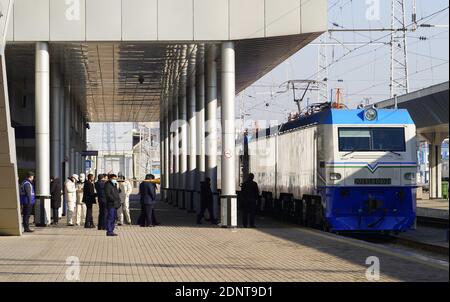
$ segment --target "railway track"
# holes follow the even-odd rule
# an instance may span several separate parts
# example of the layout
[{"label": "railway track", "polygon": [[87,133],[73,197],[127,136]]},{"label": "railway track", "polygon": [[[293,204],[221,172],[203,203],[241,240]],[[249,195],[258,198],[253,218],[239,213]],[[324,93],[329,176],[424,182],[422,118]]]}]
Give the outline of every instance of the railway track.
[{"label": "railway track", "polygon": [[449,221],[448,219],[436,218],[430,217],[418,216],[417,219],[418,224],[425,226],[436,228],[440,228],[440,229],[444,228],[448,229],[449,227]]}]

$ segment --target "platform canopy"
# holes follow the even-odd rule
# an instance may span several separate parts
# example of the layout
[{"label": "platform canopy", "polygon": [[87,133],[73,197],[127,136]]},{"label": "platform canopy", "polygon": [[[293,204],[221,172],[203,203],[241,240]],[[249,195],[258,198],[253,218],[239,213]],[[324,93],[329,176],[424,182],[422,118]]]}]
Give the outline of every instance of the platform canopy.
[{"label": "platform canopy", "polygon": [[[418,133],[425,136],[431,133],[442,133],[448,136],[449,130],[449,82],[439,84],[401,96],[397,97],[398,107],[401,108],[407,109],[411,115],[416,125]],[[380,108],[393,108],[395,105],[395,99],[391,99],[376,104]]]},{"label": "platform canopy", "polygon": [[[65,79],[65,85],[70,86],[87,120],[91,122],[121,122],[158,121],[161,96],[171,65],[180,65],[180,52],[183,45],[204,44],[206,48],[212,44],[232,40],[236,42],[237,92],[243,90],[303,47],[307,45],[327,29],[327,0],[321,0],[110,0],[72,0],[68,1],[50,0],[15,0],[12,22],[8,29],[6,56],[9,80],[32,91],[34,83],[34,41],[49,41],[51,62],[60,66]],[[144,78],[144,83],[140,83],[139,78]]]}]

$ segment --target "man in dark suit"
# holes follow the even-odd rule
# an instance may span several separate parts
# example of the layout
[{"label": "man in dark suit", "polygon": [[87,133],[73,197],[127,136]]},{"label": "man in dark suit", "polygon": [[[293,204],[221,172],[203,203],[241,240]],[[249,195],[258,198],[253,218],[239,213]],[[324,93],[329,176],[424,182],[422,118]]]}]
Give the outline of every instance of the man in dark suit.
[{"label": "man in dark suit", "polygon": [[118,181],[117,175],[111,174],[108,180],[105,185],[105,196],[108,216],[107,214],[107,224],[106,226],[107,236],[119,236],[114,232],[115,224],[115,220],[117,216],[117,209],[120,208],[121,204],[119,193],[118,184],[117,179]]},{"label": "man in dark suit", "polygon": [[140,198],[141,206],[141,214],[139,219],[139,223],[141,227],[152,227],[157,225],[154,212],[154,207],[156,203],[156,185],[150,181],[155,179],[154,175],[148,174],[143,182],[140,184],[139,189]]},{"label": "man in dark suit", "polygon": [[88,180],[84,183],[83,194],[83,202],[86,206],[87,209],[85,223],[85,228],[95,228],[92,210],[93,210],[93,206],[96,202],[96,194],[94,184],[94,177],[93,173],[88,175]]},{"label": "man in dark suit", "polygon": [[198,213],[197,220],[197,224],[202,224],[202,220],[204,216],[204,212],[208,209],[210,219],[212,224],[217,224],[217,220],[214,216],[213,205],[213,194],[211,188],[211,179],[206,177],[205,181],[201,182],[200,192],[201,206],[200,212]]},{"label": "man in dark suit", "polygon": [[259,192],[259,188],[257,184],[254,180],[255,175],[251,173],[246,181],[242,185],[242,197],[244,204],[243,223],[244,227],[248,227],[248,222],[250,222],[250,227],[253,228],[255,227],[255,218],[256,212],[257,202],[260,196]]},{"label": "man in dark suit", "polygon": [[106,230],[107,212],[106,202],[104,189],[105,187],[106,179],[106,175],[102,174],[98,174],[98,180],[95,184],[95,188],[97,195],[99,208],[98,225],[98,230]]}]

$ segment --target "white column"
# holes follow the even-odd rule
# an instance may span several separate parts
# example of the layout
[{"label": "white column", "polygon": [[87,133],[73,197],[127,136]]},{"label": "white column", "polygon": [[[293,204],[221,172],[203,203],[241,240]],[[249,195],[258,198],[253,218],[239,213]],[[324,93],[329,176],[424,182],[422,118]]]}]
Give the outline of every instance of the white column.
[{"label": "white column", "polygon": [[196,87],[196,101],[197,143],[197,161],[198,179],[195,186],[195,190],[197,191],[197,197],[196,199],[197,203],[197,207],[199,206],[200,196],[200,182],[205,180],[206,175],[205,156],[205,62],[204,58],[205,54],[205,49],[204,45],[200,45],[197,52]]},{"label": "white column", "polygon": [[190,46],[190,55],[188,71],[188,92],[187,103],[188,101],[187,110],[187,117],[189,128],[188,151],[188,181],[187,186],[189,191],[186,195],[187,207],[190,212],[194,212],[194,200],[196,197],[195,191],[198,180],[197,171],[197,135],[196,128],[197,124],[196,117],[196,51],[197,49],[195,45]]},{"label": "white column", "polygon": [[59,160],[59,164],[61,173],[60,178],[61,176],[61,182],[64,182],[65,174],[64,172],[63,174],[63,164],[65,153],[65,134],[64,127],[65,123],[64,119],[65,115],[65,93],[64,82],[61,83],[60,92],[60,100],[59,121],[59,126],[60,130],[59,131],[60,137],[59,144],[60,142],[59,152],[60,150]]},{"label": "white column", "polygon": [[[206,69],[206,98],[205,102],[206,110],[206,116],[205,131],[206,129],[205,148],[206,176],[211,179],[211,188],[213,193],[217,195],[217,138],[217,108],[218,104],[217,99],[217,64],[216,60],[217,56],[217,49],[216,45],[211,45],[207,48]],[[217,216],[218,208],[218,201],[217,196],[214,196],[214,212]]]},{"label": "white column", "polygon": [[35,216],[36,224],[44,226],[48,225],[51,221],[50,206],[50,63],[48,42],[36,42],[35,65],[35,107],[36,133],[36,176],[37,180],[36,191],[36,195],[41,197],[37,199],[35,211]]},{"label": "white column", "polygon": [[233,42],[226,42],[222,44],[222,108],[221,112],[222,126],[222,146],[221,169],[221,225],[224,227],[237,227],[237,201],[235,183],[235,159],[236,155],[235,146],[235,51]]},{"label": "white column", "polygon": [[61,113],[61,105],[62,101],[61,92],[61,76],[59,66],[60,65],[52,64],[51,69],[51,117],[50,121],[51,125],[51,173],[53,177],[61,179],[62,172],[61,171],[61,161],[60,157],[61,153],[60,151],[61,145],[61,125],[60,121]]},{"label": "white column", "polygon": [[71,143],[70,145],[71,139],[71,88],[66,86],[65,93],[65,99],[64,101],[65,105],[64,124],[64,148],[65,154],[64,158],[65,164],[65,178],[69,177],[72,173],[71,154]]}]

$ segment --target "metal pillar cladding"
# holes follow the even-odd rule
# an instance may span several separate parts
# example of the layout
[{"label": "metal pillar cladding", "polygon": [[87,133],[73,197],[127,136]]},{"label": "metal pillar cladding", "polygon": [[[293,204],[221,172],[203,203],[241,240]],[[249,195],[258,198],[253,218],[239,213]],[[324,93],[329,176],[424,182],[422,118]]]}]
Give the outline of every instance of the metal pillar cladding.
[{"label": "metal pillar cladding", "polygon": [[[165,202],[168,202],[169,196],[169,194],[168,189],[169,189],[171,185],[170,180],[170,152],[169,125],[169,121],[167,107],[167,102],[163,108],[164,110],[163,114],[164,118],[163,122],[164,146],[164,153],[163,158],[165,162],[164,169],[164,180]],[[168,101],[167,99],[166,102]]]},{"label": "metal pillar cladding", "polygon": [[36,225],[47,226],[51,222],[50,205],[50,68],[49,45],[45,42],[37,42],[35,49],[35,102],[36,140],[36,193],[37,199],[35,211],[35,217]]},{"label": "metal pillar cladding", "polygon": [[61,105],[62,101],[61,94],[61,78],[60,67],[56,64],[51,64],[51,109],[51,120],[50,118],[51,127],[51,174],[53,177],[61,179],[62,174],[60,154],[61,155],[60,149],[61,147],[61,130],[62,130],[60,122],[61,114]]},{"label": "metal pillar cladding", "polygon": [[206,167],[205,164],[205,62],[204,58],[205,54],[205,46],[202,44],[198,46],[196,64],[196,117],[197,143],[196,147],[197,155],[197,163],[198,179],[195,186],[195,189],[197,193],[197,208],[200,200],[200,182],[205,180]]},{"label": "metal pillar cladding", "polygon": [[164,168],[164,185],[165,197],[165,201],[168,202],[170,194],[168,190],[171,186],[170,177],[170,166],[171,162],[170,157],[170,127],[169,108],[168,104],[171,98],[165,100],[163,116],[164,116],[163,130],[164,136],[164,159],[165,163]]},{"label": "metal pillar cladding", "polygon": [[218,104],[217,97],[217,64],[216,60],[217,56],[217,45],[209,45],[206,49],[206,98],[205,102],[206,110],[206,118],[205,129],[206,133],[205,144],[205,152],[206,176],[211,179],[211,188],[214,195],[214,213],[217,214],[218,210],[217,185],[217,128],[217,108]]},{"label": "metal pillar cladding", "polygon": [[237,200],[235,182],[236,169],[235,168],[235,158],[236,154],[235,147],[235,84],[235,51],[233,42],[226,42],[222,44],[222,97],[222,108],[221,112],[222,128],[222,147],[221,170],[221,225],[224,227],[237,227]]},{"label": "metal pillar cladding", "polygon": [[178,104],[179,135],[179,172],[178,176],[179,202],[179,206],[182,210],[186,208],[185,199],[185,194],[187,178],[187,141],[188,137],[187,120],[187,66],[186,58],[187,52],[187,46],[185,45],[182,50],[181,62],[182,65],[180,73]]},{"label": "metal pillar cladding", "polygon": [[174,206],[178,206],[179,200],[179,196],[178,191],[180,188],[179,180],[180,168],[179,163],[180,165],[180,160],[179,153],[180,155],[179,131],[178,110],[179,112],[178,105],[178,88],[177,88],[174,95],[173,99],[172,108],[172,119],[173,117],[171,129],[173,133],[173,165],[174,169],[173,176],[173,187],[175,191],[173,195],[174,199],[173,202]]},{"label": "metal pillar cladding", "polygon": [[61,173],[60,178],[61,176],[62,183],[65,176],[65,168],[64,164],[65,150],[65,135],[64,126],[65,108],[66,104],[65,103],[65,92],[64,81],[62,81],[60,88],[60,100],[59,121],[59,129],[60,127],[59,134],[60,134],[59,141],[60,145],[59,149],[60,153],[59,158],[59,164]]},{"label": "metal pillar cladding", "polygon": [[196,114],[196,58],[197,46],[192,44],[189,48],[190,54],[188,68],[187,103],[187,119],[189,127],[188,140],[188,159],[187,190],[185,198],[187,202],[188,209],[190,212],[194,212],[194,201],[196,198],[196,194],[194,194],[198,180],[197,165],[197,138],[196,125],[197,127]]}]

